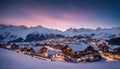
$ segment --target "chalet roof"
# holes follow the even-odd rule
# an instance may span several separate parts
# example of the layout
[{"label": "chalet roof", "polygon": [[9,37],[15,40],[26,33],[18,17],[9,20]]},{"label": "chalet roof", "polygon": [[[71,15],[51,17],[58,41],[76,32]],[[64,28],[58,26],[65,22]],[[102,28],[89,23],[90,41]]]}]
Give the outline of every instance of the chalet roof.
[{"label": "chalet roof", "polygon": [[42,49],[44,47],[38,46],[37,47],[33,47],[34,50],[36,51]]},{"label": "chalet roof", "polygon": [[110,49],[115,49],[120,47],[119,45],[108,45]]},{"label": "chalet roof", "polygon": [[84,42],[79,43],[81,44],[68,44],[69,48],[70,46],[72,50],[75,51],[81,51],[85,50],[88,46],[92,46],[95,50],[98,50],[98,48],[92,44],[88,42],[86,45]]},{"label": "chalet roof", "polygon": [[11,42],[10,45],[15,44],[21,45],[22,44],[30,44],[30,42]]},{"label": "chalet roof", "polygon": [[32,46],[27,46],[21,45],[23,46],[19,46],[19,48],[25,48],[26,47],[28,49],[32,48]]},{"label": "chalet roof", "polygon": [[47,52],[49,55],[52,55],[61,53],[63,51],[59,51],[53,50],[48,49]]},{"label": "chalet roof", "polygon": [[49,55],[58,54],[62,52],[61,50],[55,49],[48,47],[47,48],[47,52]]}]

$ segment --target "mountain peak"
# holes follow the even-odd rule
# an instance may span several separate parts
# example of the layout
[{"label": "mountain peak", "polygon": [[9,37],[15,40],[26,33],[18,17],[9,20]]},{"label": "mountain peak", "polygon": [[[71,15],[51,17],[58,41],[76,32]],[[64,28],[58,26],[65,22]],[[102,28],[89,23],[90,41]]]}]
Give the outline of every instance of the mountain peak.
[{"label": "mountain peak", "polygon": [[40,27],[41,28],[42,27],[43,29],[43,26],[39,25],[34,27]]},{"label": "mountain peak", "polygon": [[97,27],[96,30],[101,30],[102,28],[101,27]]}]

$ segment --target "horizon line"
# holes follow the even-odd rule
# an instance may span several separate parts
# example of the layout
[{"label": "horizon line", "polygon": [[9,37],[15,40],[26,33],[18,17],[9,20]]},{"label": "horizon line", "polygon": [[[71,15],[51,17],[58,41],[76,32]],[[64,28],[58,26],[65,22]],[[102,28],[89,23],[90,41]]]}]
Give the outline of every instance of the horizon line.
[{"label": "horizon line", "polygon": [[83,29],[81,28],[87,29],[91,29],[95,30],[99,28],[104,29],[108,29],[120,27],[120,26],[107,27],[106,28],[104,27],[98,27],[94,28],[82,27],[77,28],[73,27],[70,27],[64,30],[52,28],[50,28],[40,25],[31,26],[21,25],[8,24],[0,24],[0,25],[11,26],[23,26],[28,28],[32,28],[40,26],[41,27],[49,29],[58,30],[63,32],[69,29]]}]

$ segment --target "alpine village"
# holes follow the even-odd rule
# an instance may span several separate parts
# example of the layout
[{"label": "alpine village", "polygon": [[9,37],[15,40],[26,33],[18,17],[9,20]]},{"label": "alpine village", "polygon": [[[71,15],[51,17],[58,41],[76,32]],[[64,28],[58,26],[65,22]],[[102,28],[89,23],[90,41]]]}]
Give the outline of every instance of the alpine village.
[{"label": "alpine village", "polygon": [[57,61],[62,61],[75,63],[86,62],[91,62],[103,60],[109,61],[111,60],[115,60],[119,61],[120,59],[120,47],[114,47],[108,43],[110,43],[110,41],[104,40],[88,39],[80,39],[64,38],[58,38],[56,39],[49,39],[41,41],[24,42],[14,42],[9,44],[5,44],[5,43],[1,41],[0,43],[0,47],[8,50],[15,51],[16,53],[28,55],[32,57],[44,60]]}]

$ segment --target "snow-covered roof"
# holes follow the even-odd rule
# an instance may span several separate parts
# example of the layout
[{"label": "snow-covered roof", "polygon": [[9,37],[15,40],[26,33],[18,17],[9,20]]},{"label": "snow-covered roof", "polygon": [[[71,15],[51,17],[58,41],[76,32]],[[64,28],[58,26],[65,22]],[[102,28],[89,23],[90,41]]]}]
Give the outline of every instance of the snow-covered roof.
[{"label": "snow-covered roof", "polygon": [[88,47],[88,46],[92,46],[95,50],[98,50],[98,48],[94,46],[94,45],[89,42],[86,44],[83,42],[79,43],[81,44],[68,44],[70,48],[71,47],[72,50],[77,51],[82,51]]},{"label": "snow-covered roof", "polygon": [[109,49],[114,49],[120,47],[119,45],[109,45],[107,46],[111,48]]},{"label": "snow-covered roof", "polygon": [[34,47],[32,48],[36,51],[41,49],[42,48],[44,47],[38,46],[37,47]]},{"label": "snow-covered roof", "polygon": [[45,47],[47,48],[47,52],[49,55],[58,54],[62,52],[61,50],[56,49],[49,47]]},{"label": "snow-covered roof", "polygon": [[18,47],[21,48],[25,48],[26,47],[28,49],[32,48],[36,51],[42,49],[40,48],[44,48],[40,46],[26,46],[22,45]]},{"label": "snow-covered roof", "polygon": [[32,48],[32,46],[26,46],[22,45],[18,47],[21,48],[25,48],[26,47],[28,49]]},{"label": "snow-covered roof", "polygon": [[52,50],[48,49],[47,52],[49,55],[58,54],[62,52],[60,51]]}]

